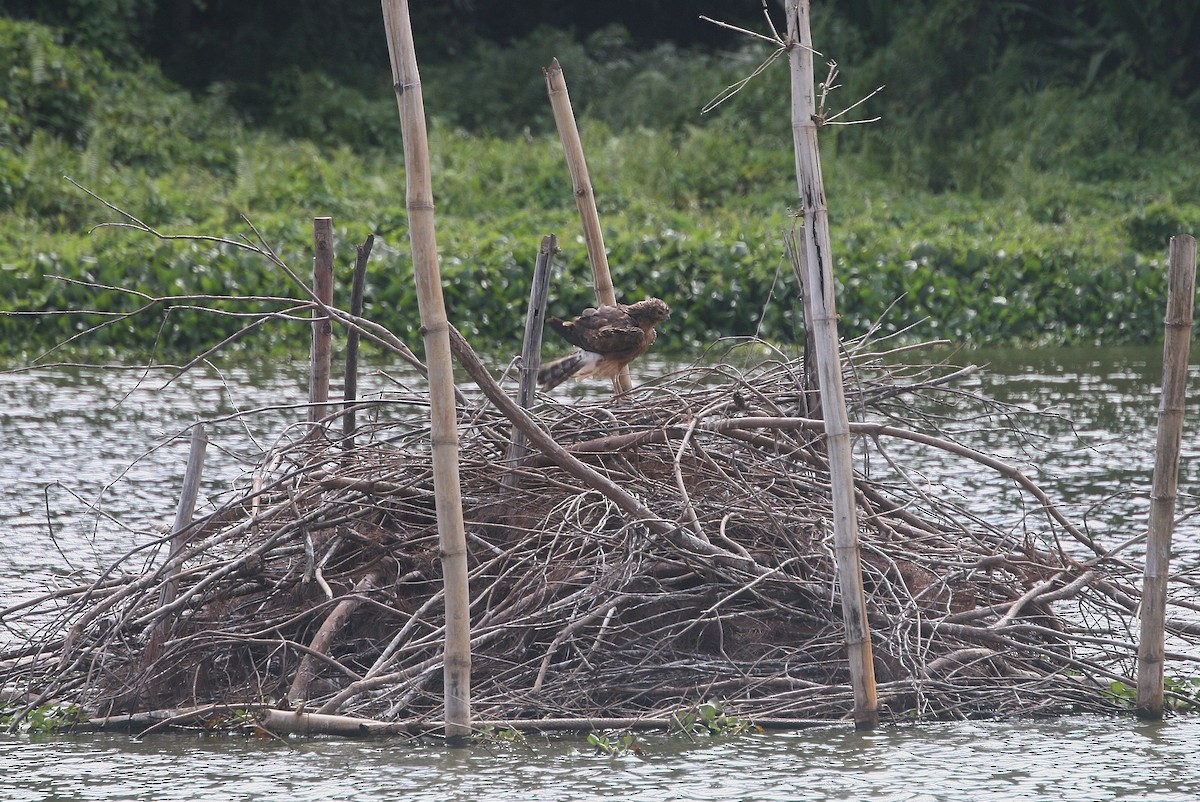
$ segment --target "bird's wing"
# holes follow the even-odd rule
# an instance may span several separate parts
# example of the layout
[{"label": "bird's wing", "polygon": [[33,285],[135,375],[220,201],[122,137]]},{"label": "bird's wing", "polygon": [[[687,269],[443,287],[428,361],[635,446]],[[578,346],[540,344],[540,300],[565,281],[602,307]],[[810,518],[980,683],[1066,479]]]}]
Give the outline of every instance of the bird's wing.
[{"label": "bird's wing", "polygon": [[547,320],[548,325],[566,341],[571,344],[579,348],[586,348],[580,336],[582,332],[576,328],[575,320],[565,321],[556,317],[552,317]]},{"label": "bird's wing", "polygon": [[610,306],[587,309],[573,320],[565,322],[557,318],[549,318],[548,323],[563,339],[581,349],[603,354],[624,351],[640,347],[646,335],[623,308]]},{"label": "bird's wing", "polygon": [[613,354],[635,350],[641,347],[646,338],[646,332],[641,328],[635,325],[611,325],[602,327],[591,333],[588,342],[587,350],[602,354]]}]

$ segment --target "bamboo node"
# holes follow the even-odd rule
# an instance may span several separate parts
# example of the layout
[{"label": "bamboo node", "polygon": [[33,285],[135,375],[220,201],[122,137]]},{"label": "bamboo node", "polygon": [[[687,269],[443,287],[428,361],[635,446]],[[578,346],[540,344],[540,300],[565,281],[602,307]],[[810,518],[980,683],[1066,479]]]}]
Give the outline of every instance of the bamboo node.
[{"label": "bamboo node", "polygon": [[444,319],[421,324],[418,329],[419,333],[423,338],[431,334],[439,334],[450,330],[449,320]]}]

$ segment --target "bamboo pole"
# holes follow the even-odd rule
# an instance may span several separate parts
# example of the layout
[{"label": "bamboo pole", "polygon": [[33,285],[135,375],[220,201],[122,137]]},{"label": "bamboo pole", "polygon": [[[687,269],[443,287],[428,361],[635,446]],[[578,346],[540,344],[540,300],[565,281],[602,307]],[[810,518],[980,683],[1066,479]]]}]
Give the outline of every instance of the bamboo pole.
[{"label": "bamboo pole", "polygon": [[1138,655],[1136,711],[1141,719],[1162,719],[1164,706],[1165,614],[1170,555],[1176,505],[1179,459],[1184,421],[1187,373],[1193,315],[1197,261],[1196,239],[1188,234],[1171,237],[1164,344],[1162,392],[1160,399],[1155,461],[1140,619]]},{"label": "bamboo pole", "polygon": [[[187,530],[193,518],[205,461],[208,440],[205,426],[201,421],[193,426],[189,447],[189,452],[184,478],[172,531],[170,558],[174,558],[182,552],[187,542],[188,534]],[[163,596],[160,600],[160,606],[165,606],[175,600],[177,576],[163,588]],[[178,574],[178,569],[172,573]]]},{"label": "bamboo pole", "polygon": [[879,719],[870,630],[867,619],[853,475],[851,435],[842,378],[827,207],[821,171],[817,139],[815,84],[808,0],[787,0],[787,21],[791,68],[792,120],[797,178],[803,213],[802,241],[797,250],[805,280],[804,288],[811,301],[812,318],[808,323],[813,333],[831,481],[834,543],[854,699],[854,718],[857,729],[876,726]]},{"label": "bamboo pole", "polygon": [[[357,396],[357,382],[358,358],[361,333],[357,327],[350,327],[347,334],[345,369],[343,391],[343,433],[342,446],[344,450],[352,450],[354,446],[354,433],[356,426],[355,403]],[[362,245],[357,246],[355,266],[352,279],[352,287],[349,313],[355,317],[362,317],[364,302],[366,268],[374,241],[374,234],[369,234]]]},{"label": "bamboo pole", "polygon": [[[322,308],[316,307],[313,311],[309,407],[308,420],[310,424],[317,424],[325,418],[330,384],[332,321]],[[313,293],[326,308],[332,304],[333,288],[333,222],[331,217],[318,217],[313,219],[314,244]]]},{"label": "bamboo pole", "polygon": [[[556,57],[549,68],[543,69],[554,118],[561,140],[584,233],[590,265],[592,269],[594,287],[598,305],[614,306],[616,302],[614,285],[611,276],[601,226],[581,140],[561,67]],[[618,393],[628,392],[632,386],[627,366],[614,380],[614,390]]]},{"label": "bamboo pole", "polygon": [[[558,251],[557,238],[554,234],[543,237],[536,261],[529,301],[523,346],[518,401],[521,408],[528,409],[532,406],[536,391],[549,281],[553,268],[553,260]],[[529,452],[526,433],[514,426],[506,460],[510,466],[514,465]],[[505,474],[501,482],[506,487],[517,487],[518,474],[514,471]]]},{"label": "bamboo pole", "polygon": [[432,454],[435,488],[435,504],[445,591],[445,644],[444,679],[445,733],[448,740],[459,741],[470,736],[470,633],[466,538],[462,512],[458,459],[457,412],[452,360],[449,343],[449,325],[443,298],[437,252],[433,198],[425,114],[407,0],[381,0],[403,137],[411,246],[430,388]]},{"label": "bamboo pole", "polygon": [[[208,440],[205,425],[199,421],[192,429],[188,458],[172,531],[168,558],[167,577],[160,591],[159,608],[166,607],[175,601],[178,591],[178,582],[181,566],[172,563],[185,549],[190,532],[189,527],[193,518],[204,464]],[[142,659],[142,670],[149,669],[159,656],[166,636],[165,619],[159,619],[152,628]]]},{"label": "bamboo pole", "polygon": [[[212,720],[216,714],[240,711],[251,714],[261,727],[275,734],[330,735],[345,737],[382,737],[398,735],[428,735],[437,728],[438,722],[423,720],[386,721],[353,716],[287,710],[252,704],[210,704],[187,708],[161,709],[105,716],[93,716],[69,726],[68,733],[112,732],[136,732],[146,736],[150,732],[177,726],[184,727]],[[607,730],[657,731],[678,729],[680,722],[676,715],[633,718],[605,718],[585,717],[524,720],[518,719],[479,720],[475,725],[477,732],[483,733],[489,730],[512,730],[541,733],[569,732],[583,733]],[[827,720],[792,718],[755,718],[754,726],[772,730],[796,730],[829,725]]]}]

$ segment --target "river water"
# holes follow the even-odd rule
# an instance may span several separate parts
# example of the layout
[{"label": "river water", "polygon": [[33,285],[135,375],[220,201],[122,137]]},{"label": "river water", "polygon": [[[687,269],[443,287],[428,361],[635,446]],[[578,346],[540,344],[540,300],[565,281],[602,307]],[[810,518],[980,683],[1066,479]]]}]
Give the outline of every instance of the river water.
[{"label": "river water", "polygon": [[[1200,800],[1200,719],[1179,715],[1157,725],[1125,717],[887,725],[869,734],[843,726],[689,741],[676,737],[640,735],[642,755],[597,755],[580,739],[530,737],[526,744],[447,749],[434,742],[269,739],[164,735],[61,737],[0,735],[0,800],[326,800],[622,799],[631,800]],[[306,380],[302,366],[243,363],[227,369],[203,368],[170,382],[164,374],[68,367],[0,375],[0,607],[76,570],[87,573],[155,540],[171,521],[188,449],[187,427],[197,419],[210,420],[210,445],[199,505],[215,504],[281,432],[305,419]],[[967,381],[968,388],[1010,404],[1018,419],[1036,411],[1057,413],[1021,420],[1034,434],[1023,438],[990,422],[965,436],[975,444],[1023,465],[1093,537],[1111,545],[1144,530],[1152,466],[1161,349],[1041,350],[971,353],[962,358],[987,366]],[[942,484],[992,517],[1011,516],[1019,526],[1021,504],[1004,482],[937,455],[905,455],[914,480]],[[1196,490],[1200,483],[1198,390],[1190,401],[1182,464],[1175,567],[1200,565]],[[376,414],[412,414],[411,391],[400,371],[379,371],[363,378],[364,393],[389,400]],[[1191,387],[1200,373],[1193,358]]]}]

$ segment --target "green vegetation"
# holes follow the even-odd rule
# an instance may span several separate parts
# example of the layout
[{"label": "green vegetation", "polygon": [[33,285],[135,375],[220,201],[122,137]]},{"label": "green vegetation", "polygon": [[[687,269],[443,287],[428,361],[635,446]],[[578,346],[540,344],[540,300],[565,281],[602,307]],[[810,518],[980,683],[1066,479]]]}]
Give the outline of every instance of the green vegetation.
[{"label": "green vegetation", "polygon": [[[25,733],[39,735],[56,734],[64,731],[71,726],[85,720],[81,710],[75,705],[64,705],[48,703],[29,710],[16,724],[16,730]],[[12,728],[18,714],[14,709],[0,708],[0,731]]]},{"label": "green vegetation", "polygon": [[593,747],[596,754],[612,757],[623,757],[631,754],[639,756],[643,754],[642,743],[634,733],[626,731],[611,733],[589,733],[586,740],[589,745]]},{"label": "green vegetation", "polygon": [[673,717],[674,721],[672,732],[689,736],[702,735],[717,736],[742,734],[753,729],[761,732],[749,720],[727,714],[723,704],[718,701],[708,701],[676,713]]},{"label": "green vegetation", "polygon": [[529,748],[529,742],[524,733],[517,729],[485,727],[472,734],[471,743],[487,746],[516,747]]},{"label": "green vegetation", "polygon": [[[977,344],[1146,342],[1159,337],[1168,237],[1200,230],[1200,164],[1192,156],[1200,111],[1193,74],[1159,63],[1198,23],[1182,17],[1149,38],[1109,36],[1116,16],[1019,23],[991,5],[942,0],[922,14],[887,16],[888,3],[869,3],[875,16],[818,15],[817,41],[840,61],[846,82],[829,105],[840,109],[886,82],[887,88],[855,112],[884,118],[874,125],[824,128],[823,145],[844,335],[854,337],[876,323],[887,333],[923,321],[916,334]],[[205,310],[259,314],[282,306],[247,296],[303,296],[282,272],[246,251],[202,239],[166,240],[99,224],[123,219],[62,178],[69,177],[163,233],[255,238],[242,215],[301,276],[310,262],[312,216],[334,216],[341,262],[339,297],[346,298],[353,247],[372,231],[378,236],[367,293],[368,315],[414,343],[418,320],[408,252],[401,143],[386,61],[344,75],[286,65],[253,83],[221,81],[184,90],[148,58],[131,59],[136,25],[100,41],[30,20],[0,20],[0,310],[36,313],[0,316],[0,349],[30,355],[87,330],[80,344],[139,359],[152,347],[164,353],[196,353],[237,330],[246,319]],[[783,245],[795,204],[785,63],[779,61],[726,103],[701,116],[699,108],[770,55],[770,47],[729,38],[730,51],[701,51],[667,43],[641,48],[619,27],[579,36],[544,30],[507,44],[475,39],[453,59],[438,52],[423,73],[430,114],[441,255],[450,316],[470,338],[497,352],[516,349],[534,256],[543,233],[558,233],[563,250],[551,293],[552,313],[565,313],[591,302],[587,265],[567,174],[544,96],[540,68],[557,54],[572,88],[619,293],[626,299],[657,294],[679,310],[660,339],[663,350],[701,347],[721,337],[755,334],[785,344],[800,338],[799,296]],[[277,322],[245,340],[250,349],[304,351],[304,324]],[[156,296],[237,296],[161,303],[136,318],[119,318]],[[152,5],[142,0],[93,3],[133,18]]]},{"label": "green vegetation", "polygon": [[[1194,713],[1200,710],[1200,677],[1194,676],[1181,678],[1168,676],[1163,681],[1164,697],[1164,705],[1167,710],[1179,713]],[[1137,705],[1137,687],[1114,679],[1107,689],[1101,691],[1102,695],[1121,707],[1132,709]]]}]

